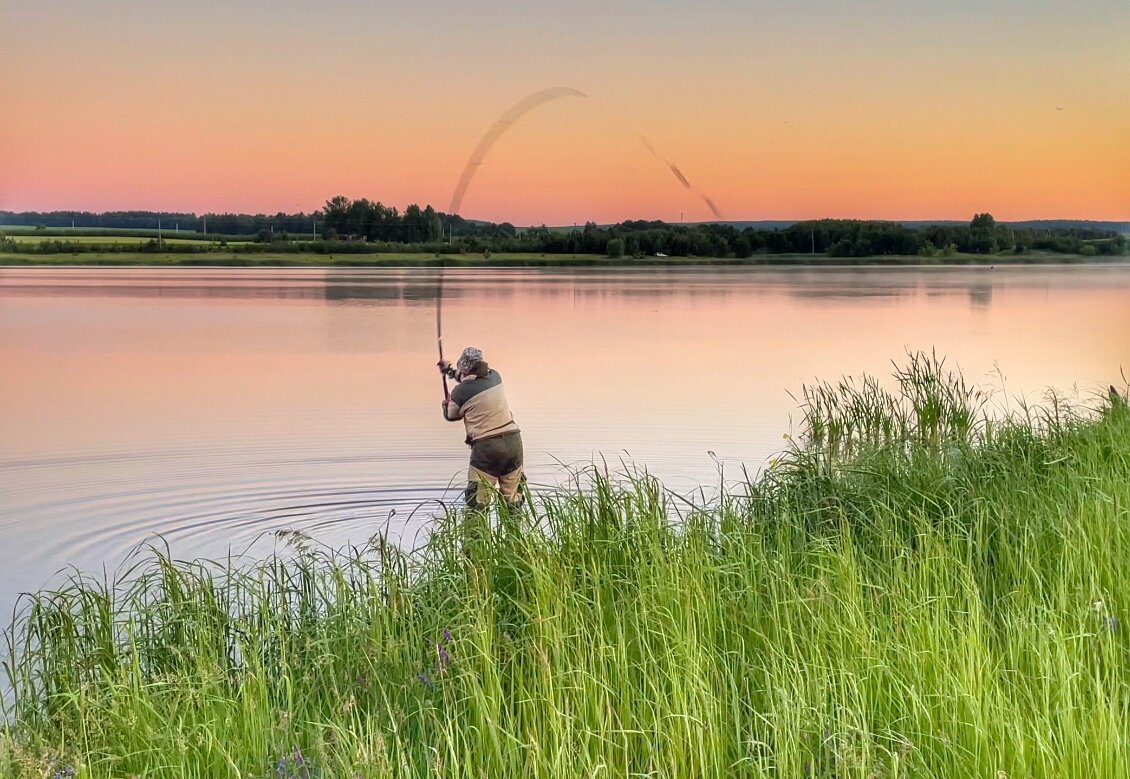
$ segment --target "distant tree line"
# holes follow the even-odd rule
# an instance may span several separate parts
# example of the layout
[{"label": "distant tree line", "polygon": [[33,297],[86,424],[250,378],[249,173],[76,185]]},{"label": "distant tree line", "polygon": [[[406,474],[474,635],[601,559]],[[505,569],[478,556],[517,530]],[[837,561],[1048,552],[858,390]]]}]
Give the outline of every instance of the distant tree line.
[{"label": "distant tree line", "polygon": [[423,210],[416,204],[409,205],[401,215],[395,207],[388,207],[379,202],[372,202],[364,198],[352,201],[342,195],[328,200],[322,213],[325,224],[324,237],[331,240],[337,237],[362,238],[367,241],[392,242],[411,244],[438,242],[444,238],[446,227],[443,217],[428,204]]},{"label": "distant tree line", "polygon": [[[402,211],[378,202],[337,196],[327,201],[323,209],[310,213],[263,215],[227,214],[194,215],[159,212],[116,212],[104,215],[85,212],[0,212],[0,224],[40,225],[46,235],[59,236],[59,240],[16,245],[6,240],[7,250],[56,252],[106,250],[65,240],[66,232],[51,230],[60,227],[92,228],[157,229],[158,218],[165,229],[179,223],[180,231],[203,232],[206,223],[209,236],[240,237],[255,243],[232,247],[233,251],[348,253],[410,252],[426,253],[514,253],[576,255],[748,258],[758,254],[821,254],[845,258],[905,255],[944,257],[959,254],[987,255],[1044,251],[1092,256],[1125,254],[1128,240],[1116,231],[1081,226],[1034,228],[997,223],[990,213],[976,214],[968,224],[908,226],[895,222],[852,220],[812,220],[772,229],[716,224],[674,225],[658,221],[627,221],[604,227],[591,222],[574,228],[518,227],[512,224],[472,221],[413,204]],[[145,244],[140,251],[165,251],[163,242]]]},{"label": "distant tree line", "polygon": [[0,226],[37,226],[45,228],[108,228],[145,230],[162,228],[172,230],[179,223],[181,229],[194,232],[201,221],[196,214],[176,212],[128,211],[97,212],[79,211],[25,212],[0,211]]},{"label": "distant tree line", "polygon": [[253,236],[264,230],[271,232],[286,232],[313,237],[315,221],[321,229],[322,212],[288,214],[280,212],[274,215],[256,214],[207,213],[202,215],[192,213],[137,211],[92,212],[82,211],[22,212],[0,211],[0,226],[24,226],[48,229],[68,229],[159,230],[209,234]]},{"label": "distant tree line", "polygon": [[946,256],[958,253],[988,255],[1008,251],[1019,255],[1031,250],[1090,255],[1117,255],[1126,252],[1127,238],[1115,232],[1080,228],[1036,230],[997,225],[990,214],[980,214],[966,226],[908,228],[896,223],[852,220],[823,220],[799,222],[785,229],[761,230],[718,224],[683,226],[636,221],[604,227],[589,223],[576,230],[527,229],[512,235],[504,226],[486,227],[472,233],[459,242],[467,251],[532,252],[551,254],[606,254],[611,257],[652,255],[749,258],[757,254],[825,254],[835,257],[868,257],[894,255]]}]

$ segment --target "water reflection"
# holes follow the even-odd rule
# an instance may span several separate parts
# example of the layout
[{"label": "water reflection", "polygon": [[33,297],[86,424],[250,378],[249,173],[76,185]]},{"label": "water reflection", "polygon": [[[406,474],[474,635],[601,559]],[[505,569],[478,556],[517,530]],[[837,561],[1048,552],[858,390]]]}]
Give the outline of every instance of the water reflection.
[{"label": "water reflection", "polygon": [[993,296],[993,289],[992,285],[988,283],[971,285],[968,290],[969,302],[975,308],[986,308],[991,305]]},{"label": "water reflection", "polygon": [[433,305],[441,291],[445,301],[471,296],[502,301],[521,296],[553,301],[566,295],[578,301],[706,299],[727,300],[739,292],[743,297],[784,294],[800,302],[820,304],[833,300],[892,301],[915,296],[937,297],[955,295],[964,297],[973,308],[988,308],[1001,290],[1065,289],[1102,287],[1107,277],[1117,278],[1122,269],[1117,266],[1072,267],[1066,268],[1024,267],[943,269],[931,268],[748,268],[526,269],[368,269],[346,268],[312,269],[82,269],[0,269],[0,297],[119,297],[180,299],[285,300],[382,305]]}]

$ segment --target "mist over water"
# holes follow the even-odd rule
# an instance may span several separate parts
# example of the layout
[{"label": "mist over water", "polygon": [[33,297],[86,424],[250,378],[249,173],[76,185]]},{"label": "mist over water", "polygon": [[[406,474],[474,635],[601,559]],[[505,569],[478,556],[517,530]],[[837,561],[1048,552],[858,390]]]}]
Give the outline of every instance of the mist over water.
[{"label": "mist over water", "polygon": [[[0,613],[8,614],[18,592],[43,587],[66,564],[90,571],[112,570],[133,547],[160,533],[180,558],[270,549],[279,529],[298,529],[327,544],[363,543],[383,527],[406,544],[420,541],[440,501],[458,502],[467,458],[461,427],[441,420],[435,361],[435,270],[356,270],[5,269],[0,274],[0,540],[8,554],[0,570]],[[1130,267],[1077,266],[1049,268],[448,270],[442,287],[445,348],[452,353],[474,344],[501,373],[525,441],[530,481],[542,486],[568,479],[567,465],[604,461],[645,467],[676,491],[711,490],[724,478],[756,473],[783,444],[802,383],[866,372],[883,374],[909,350],[935,349],[971,381],[1036,401],[1050,385],[1087,398],[1130,369]]]}]

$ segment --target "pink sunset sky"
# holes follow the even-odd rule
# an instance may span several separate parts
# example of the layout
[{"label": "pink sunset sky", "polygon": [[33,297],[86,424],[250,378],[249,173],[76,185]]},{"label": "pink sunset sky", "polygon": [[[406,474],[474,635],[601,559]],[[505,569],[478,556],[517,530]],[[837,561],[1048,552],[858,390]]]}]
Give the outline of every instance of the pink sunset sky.
[{"label": "pink sunset sky", "polygon": [[549,86],[571,86],[591,96],[542,105],[511,128],[492,149],[463,201],[463,216],[527,224],[630,219],[705,220],[712,215],[638,139],[642,133],[732,220],[844,217],[905,219],[966,218],[987,209],[1000,219],[1054,218],[1130,220],[1130,3],[1112,0],[1084,3],[999,0],[918,3],[806,0],[785,4],[717,0],[688,4],[580,0],[566,4],[502,2],[414,4],[333,0],[317,4],[281,0],[174,2],[16,0],[0,6],[3,123],[0,127],[0,210],[159,210],[264,212],[313,210],[338,193],[402,207],[413,201],[446,210],[463,164],[490,123],[526,95]]}]

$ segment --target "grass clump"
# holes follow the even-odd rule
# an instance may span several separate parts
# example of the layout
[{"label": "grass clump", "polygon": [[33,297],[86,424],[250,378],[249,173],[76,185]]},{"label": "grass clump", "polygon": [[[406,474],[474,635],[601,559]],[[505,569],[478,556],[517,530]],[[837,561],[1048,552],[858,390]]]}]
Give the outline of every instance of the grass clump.
[{"label": "grass clump", "polygon": [[1115,398],[1089,411],[1061,403],[990,422],[983,397],[932,357],[918,355],[897,373],[894,392],[868,380],[807,388],[803,402],[805,435],[763,476],[698,507],[673,497],[646,474],[615,479],[593,469],[574,488],[540,496],[535,510],[514,516],[444,515],[424,548],[408,554],[376,537],[364,547],[334,552],[305,541],[267,560],[181,563],[160,552],[143,559],[116,584],[75,575],[64,587],[30,597],[10,632],[7,668],[14,690],[9,727],[0,738],[0,774],[24,777],[70,771],[79,776],[422,777],[702,776],[707,777],[1122,777],[1130,774],[1130,644],[1123,621],[1130,604],[1130,412]]}]

